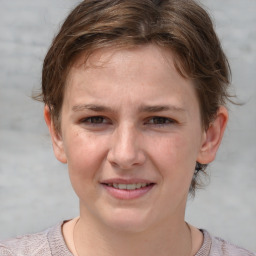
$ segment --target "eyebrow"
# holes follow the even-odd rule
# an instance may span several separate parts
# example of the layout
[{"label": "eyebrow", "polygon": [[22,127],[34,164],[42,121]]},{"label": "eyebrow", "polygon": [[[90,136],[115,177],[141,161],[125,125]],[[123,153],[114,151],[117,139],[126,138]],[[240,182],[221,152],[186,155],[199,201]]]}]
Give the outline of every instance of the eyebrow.
[{"label": "eyebrow", "polygon": [[[139,107],[139,112],[144,112],[153,113],[157,112],[170,111],[185,112],[186,110],[180,107],[171,105],[157,105],[153,106],[147,105],[143,105]],[[72,107],[72,109],[74,112],[78,112],[86,110],[89,110],[97,112],[117,112],[111,108],[102,105],[88,104],[84,104],[82,105],[76,105]]]},{"label": "eyebrow", "polygon": [[141,112],[150,112],[150,113],[166,111],[172,111],[185,112],[186,110],[180,107],[172,105],[162,105],[150,106],[144,105],[139,108],[140,113]]},{"label": "eyebrow", "polygon": [[97,112],[113,112],[113,110],[111,108],[101,105],[87,104],[83,104],[85,105],[76,105],[72,107],[72,110],[75,112],[83,111],[85,110],[89,110]]}]

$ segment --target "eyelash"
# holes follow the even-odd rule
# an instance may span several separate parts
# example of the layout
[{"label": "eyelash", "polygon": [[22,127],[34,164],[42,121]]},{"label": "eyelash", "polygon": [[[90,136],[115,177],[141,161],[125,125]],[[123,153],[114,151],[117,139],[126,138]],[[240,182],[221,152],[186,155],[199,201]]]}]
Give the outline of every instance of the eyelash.
[{"label": "eyelash", "polygon": [[[154,125],[159,126],[165,126],[170,125],[178,122],[170,118],[159,116],[155,116],[153,117],[148,118],[144,124]],[[91,125],[96,125],[111,124],[111,121],[103,116],[92,116],[81,120],[82,123],[85,123]]]},{"label": "eyelash", "polygon": [[[99,125],[107,123],[107,119],[105,117],[101,116],[92,116],[81,120],[82,123],[88,123],[94,125]],[[100,119],[102,121],[98,122],[99,120],[96,119]],[[95,121],[97,122],[93,122],[93,120]]]},{"label": "eyelash", "polygon": [[145,123],[152,125],[163,126],[170,125],[176,123],[176,121],[170,118],[163,117],[159,116],[154,116],[156,117],[152,117]]}]

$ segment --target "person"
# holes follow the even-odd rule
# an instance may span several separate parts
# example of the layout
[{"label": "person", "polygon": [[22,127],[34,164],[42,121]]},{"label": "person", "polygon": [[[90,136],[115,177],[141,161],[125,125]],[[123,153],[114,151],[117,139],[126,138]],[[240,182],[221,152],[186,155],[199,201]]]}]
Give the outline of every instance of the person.
[{"label": "person", "polygon": [[44,115],[51,137],[55,156],[59,161],[68,165],[71,182],[80,202],[80,216],[74,219],[62,222],[46,231],[9,240],[0,243],[0,255],[51,255],[56,256],[113,255],[185,255],[256,255],[251,252],[210,235],[206,230],[200,230],[185,221],[186,202],[189,194],[194,194],[199,184],[199,176],[204,173],[208,164],[213,161],[223,136],[228,119],[227,103],[232,100],[229,93],[230,73],[228,61],[222,49],[211,20],[206,11],[195,0],[84,0],[69,14],[52,44],[44,60],[42,76],[42,93],[38,96],[45,104]]}]

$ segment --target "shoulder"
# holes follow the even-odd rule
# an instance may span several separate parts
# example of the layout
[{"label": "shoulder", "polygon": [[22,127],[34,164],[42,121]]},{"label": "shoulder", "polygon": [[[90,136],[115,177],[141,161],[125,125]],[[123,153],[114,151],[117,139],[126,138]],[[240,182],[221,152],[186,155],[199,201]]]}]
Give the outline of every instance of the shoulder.
[{"label": "shoulder", "polygon": [[213,237],[212,242],[212,250],[213,254],[211,255],[216,255],[213,253],[218,252],[223,253],[219,255],[227,256],[225,255],[240,256],[255,256],[256,254],[253,253],[245,249],[238,246],[234,245],[229,242],[224,240],[221,238],[217,237]]},{"label": "shoulder", "polygon": [[205,239],[204,240],[204,244],[206,243],[210,244],[210,249],[209,256],[256,256],[256,254],[238,246],[234,245],[229,242],[222,239],[222,238],[211,236],[207,231],[203,230],[204,235]]},{"label": "shoulder", "polygon": [[17,255],[50,255],[46,253],[49,251],[49,244],[47,239],[47,235],[48,231],[46,229],[46,231],[34,234],[31,234],[15,238],[16,239],[11,239],[1,242],[0,243],[0,255],[12,256]]},{"label": "shoulder", "polygon": [[[71,255],[69,254],[64,254],[66,252],[69,252],[65,245],[65,243],[61,233],[61,227],[62,223],[57,225],[42,232],[31,234],[26,235],[12,239],[7,240],[3,241],[0,241],[0,255],[9,256],[41,256],[62,255]],[[63,254],[54,254],[53,253],[52,247],[55,247],[54,250],[61,250],[60,253],[64,252]]]}]

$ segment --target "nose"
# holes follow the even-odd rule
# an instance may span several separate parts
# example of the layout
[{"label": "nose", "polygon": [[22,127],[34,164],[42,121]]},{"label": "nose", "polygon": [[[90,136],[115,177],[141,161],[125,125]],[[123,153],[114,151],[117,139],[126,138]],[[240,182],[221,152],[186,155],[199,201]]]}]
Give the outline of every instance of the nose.
[{"label": "nose", "polygon": [[130,125],[122,125],[113,132],[111,139],[111,146],[109,150],[107,158],[111,165],[115,166],[121,169],[130,169],[136,166],[143,165],[146,159],[142,144],[142,136],[138,130]]}]

